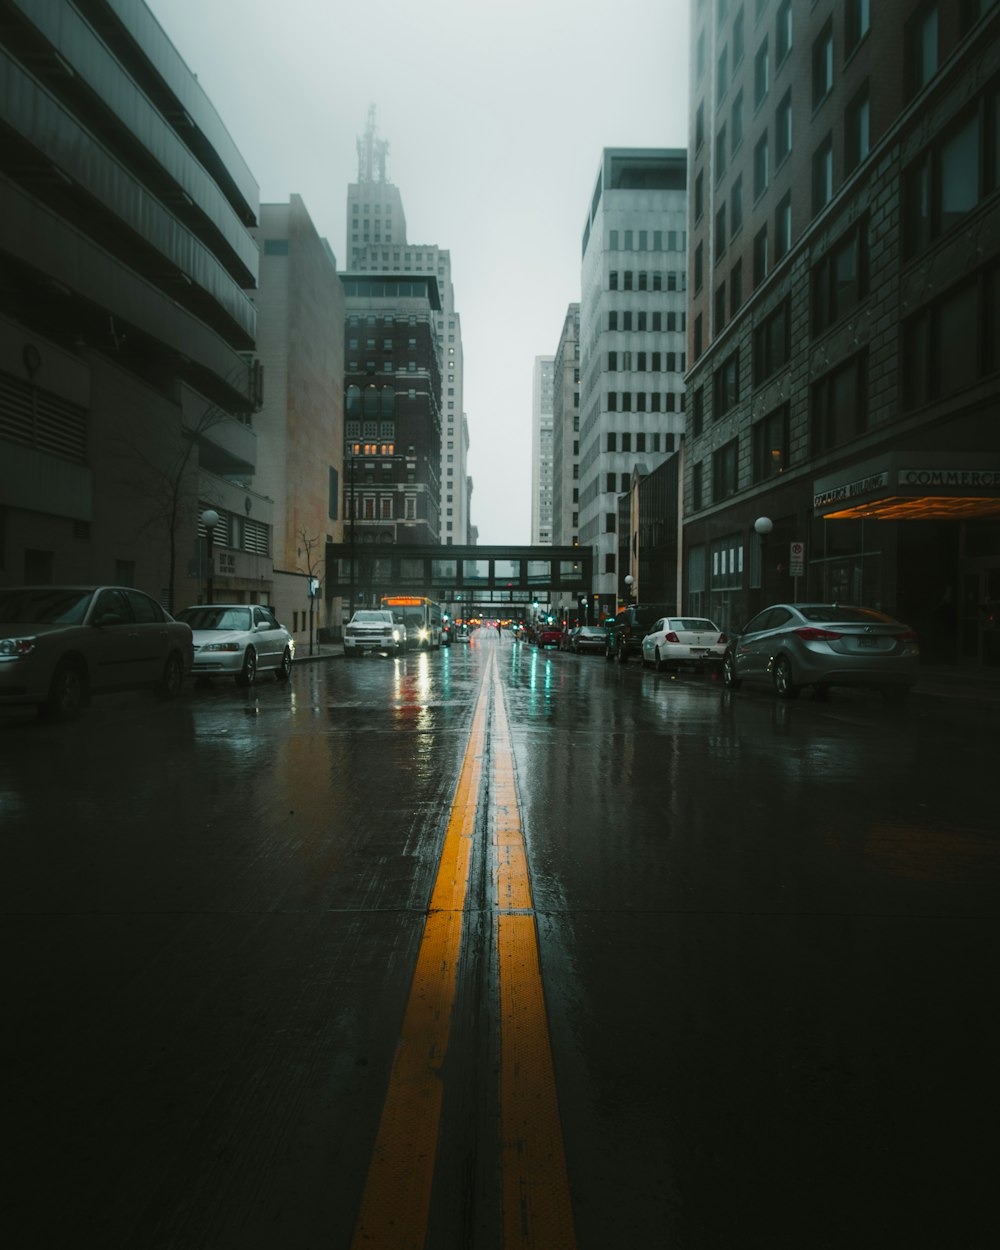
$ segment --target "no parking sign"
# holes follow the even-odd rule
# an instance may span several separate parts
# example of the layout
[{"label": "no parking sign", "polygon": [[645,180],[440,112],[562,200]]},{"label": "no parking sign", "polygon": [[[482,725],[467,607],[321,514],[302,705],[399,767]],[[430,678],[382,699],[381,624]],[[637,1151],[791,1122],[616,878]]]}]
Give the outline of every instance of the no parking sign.
[{"label": "no parking sign", "polygon": [[792,542],[790,545],[790,551],[789,572],[794,578],[804,574],[805,552],[805,546],[804,542]]}]

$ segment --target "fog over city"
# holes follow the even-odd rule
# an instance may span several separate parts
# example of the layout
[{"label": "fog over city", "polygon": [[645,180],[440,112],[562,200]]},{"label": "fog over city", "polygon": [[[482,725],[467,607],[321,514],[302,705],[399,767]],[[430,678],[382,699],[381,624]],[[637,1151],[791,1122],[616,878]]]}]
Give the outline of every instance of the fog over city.
[{"label": "fog over city", "polygon": [[297,193],[344,271],[346,186],[357,179],[356,141],[365,129],[369,105],[375,105],[379,138],[388,142],[387,176],[402,194],[409,243],[448,247],[464,346],[465,407],[470,429],[469,471],[473,478],[472,517],[482,543],[530,542],[530,447],[532,372],[535,356],[554,354],[567,305],[580,298],[580,254],[583,223],[604,146],[684,148],[687,144],[688,0],[516,0],[500,5],[478,0],[428,0],[420,5],[391,0],[375,8],[329,0],[289,0],[279,8],[262,0],[148,0],[150,8],[207,93],[259,183],[261,202],[284,202]]}]

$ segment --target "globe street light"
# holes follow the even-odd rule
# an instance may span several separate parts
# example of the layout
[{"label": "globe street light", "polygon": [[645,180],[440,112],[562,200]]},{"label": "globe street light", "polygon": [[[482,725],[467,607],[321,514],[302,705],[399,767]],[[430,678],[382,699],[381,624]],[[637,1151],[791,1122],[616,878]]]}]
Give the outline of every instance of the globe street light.
[{"label": "globe street light", "polygon": [[213,575],[214,571],[213,554],[213,542],[214,530],[220,519],[218,512],[213,509],[207,509],[201,515],[200,519],[206,533],[207,555],[207,572],[206,603],[210,605],[213,603]]}]

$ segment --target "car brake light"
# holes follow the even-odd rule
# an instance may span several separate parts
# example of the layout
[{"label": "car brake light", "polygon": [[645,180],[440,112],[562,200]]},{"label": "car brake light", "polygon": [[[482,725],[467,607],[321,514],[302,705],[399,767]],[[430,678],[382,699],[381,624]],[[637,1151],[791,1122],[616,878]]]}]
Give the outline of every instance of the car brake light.
[{"label": "car brake light", "polygon": [[678,635],[673,631],[669,631],[664,636],[664,640],[669,643],[675,644],[680,642]]},{"label": "car brake light", "polygon": [[899,642],[908,643],[915,643],[919,640],[916,631],[910,630],[896,636]]},{"label": "car brake light", "polygon": [[843,635],[837,632],[820,629],[813,627],[804,627],[796,630],[796,634],[807,641],[826,641],[840,639]]},{"label": "car brake light", "polygon": [[717,645],[722,644],[726,644],[728,641],[727,635],[724,633],[720,633],[717,640]]}]

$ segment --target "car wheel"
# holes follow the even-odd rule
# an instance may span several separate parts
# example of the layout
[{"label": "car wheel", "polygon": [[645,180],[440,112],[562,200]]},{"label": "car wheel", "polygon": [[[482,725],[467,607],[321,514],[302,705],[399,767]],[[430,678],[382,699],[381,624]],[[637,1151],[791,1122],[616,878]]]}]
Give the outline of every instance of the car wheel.
[{"label": "car wheel", "polygon": [[283,653],[280,665],[276,671],[276,678],[281,681],[287,681],[290,676],[292,664],[292,658],[290,648],[286,647]]},{"label": "car wheel", "polygon": [[177,698],[180,693],[183,682],[184,672],[182,659],[175,651],[167,657],[160,680],[156,688],[156,694],[161,700],[168,701]]},{"label": "car wheel", "polygon": [[248,647],[245,654],[243,666],[241,671],[236,677],[236,684],[240,686],[247,687],[253,685],[256,676],[257,666],[257,659],[255,651],[252,647]]},{"label": "car wheel", "polygon": [[725,654],[722,667],[723,673],[723,684],[725,689],[730,690],[735,690],[740,687],[741,682],[736,675],[734,657],[730,654]]},{"label": "car wheel", "polygon": [[787,700],[795,699],[799,693],[799,687],[793,682],[791,665],[787,657],[783,655],[779,655],[774,662],[773,669],[773,678],[776,695],[780,698]]},{"label": "car wheel", "polygon": [[87,702],[88,692],[86,673],[82,665],[70,660],[64,660],[57,667],[54,673],[47,698],[40,710],[43,716],[48,719],[66,721],[74,719]]},{"label": "car wheel", "polygon": [[663,663],[658,648],[655,649],[654,663],[655,671],[661,672],[663,668]]},{"label": "car wheel", "polygon": [[893,686],[883,687],[881,691],[884,701],[891,706],[903,706],[909,698],[911,691],[910,686]]}]

